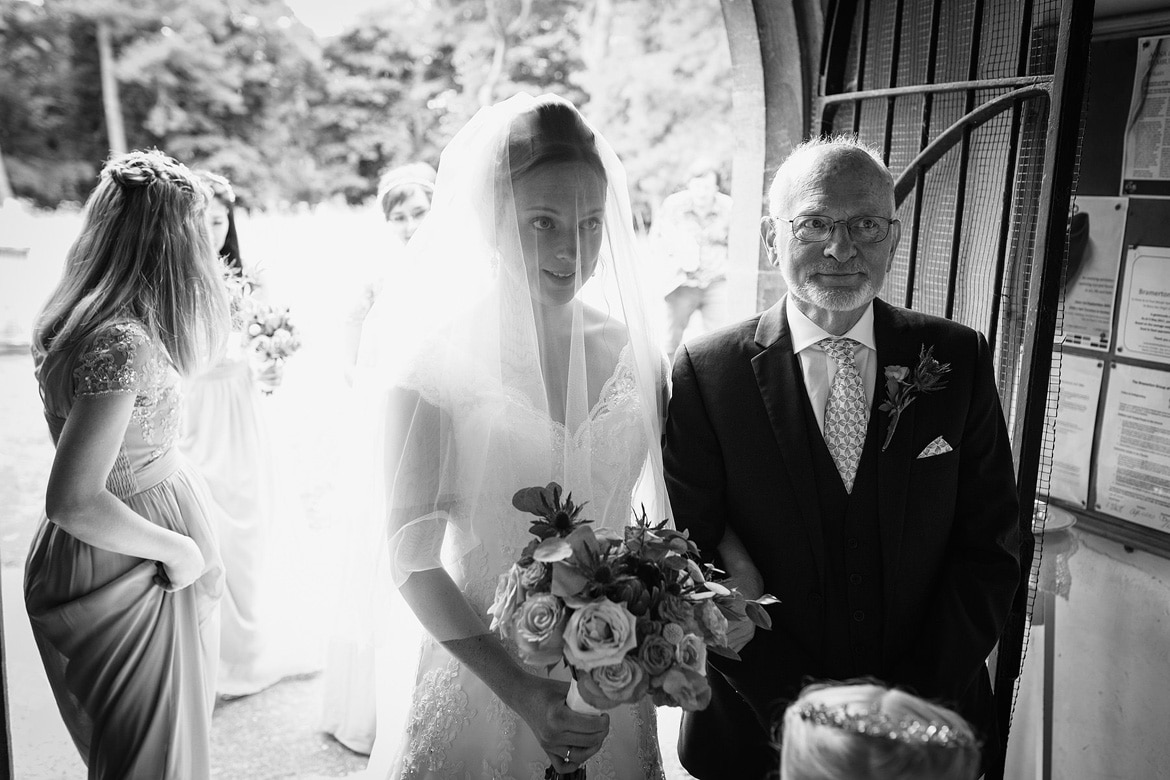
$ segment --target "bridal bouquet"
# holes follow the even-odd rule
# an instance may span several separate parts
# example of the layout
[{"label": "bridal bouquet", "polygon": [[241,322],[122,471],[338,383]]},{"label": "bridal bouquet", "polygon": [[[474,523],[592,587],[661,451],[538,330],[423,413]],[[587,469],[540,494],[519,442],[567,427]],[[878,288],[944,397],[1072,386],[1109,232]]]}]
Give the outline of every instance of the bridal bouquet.
[{"label": "bridal bouquet", "polygon": [[772,621],[762,606],[777,601],[769,595],[753,601],[713,579],[718,570],[701,563],[697,546],[685,534],[648,521],[645,512],[622,531],[594,530],[569,495],[562,500],[561,486],[552,484],[519,490],[512,499],[516,509],[536,516],[530,527],[534,537],[515,564],[500,578],[492,608],[492,629],[515,644],[522,659],[535,666],[567,665],[574,674],[567,702],[577,712],[594,713],[649,696],[656,705],[678,706],[690,711],[706,708],[712,695],[706,677],[707,652],[734,658],[759,627],[770,629]]}]

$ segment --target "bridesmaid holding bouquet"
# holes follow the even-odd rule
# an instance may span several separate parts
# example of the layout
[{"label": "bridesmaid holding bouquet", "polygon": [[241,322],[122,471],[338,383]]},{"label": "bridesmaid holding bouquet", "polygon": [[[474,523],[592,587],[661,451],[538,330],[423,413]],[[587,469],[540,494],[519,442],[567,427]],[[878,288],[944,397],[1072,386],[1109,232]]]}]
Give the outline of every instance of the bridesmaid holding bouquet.
[{"label": "bridesmaid holding bouquet", "polygon": [[207,231],[229,287],[232,327],[226,352],[212,368],[191,378],[185,387],[188,403],[181,449],[207,479],[213,498],[221,509],[219,535],[226,574],[226,590],[222,613],[222,633],[217,693],[229,699],[249,695],[271,686],[282,677],[267,648],[268,626],[265,617],[266,550],[269,546],[275,498],[275,478],[269,432],[261,404],[262,391],[280,384],[283,365],[277,360],[261,365],[253,359],[246,327],[250,312],[263,308],[263,284],[256,270],[242,262],[234,212],[235,194],[227,178],[201,170],[197,174],[214,194],[207,211]]}]

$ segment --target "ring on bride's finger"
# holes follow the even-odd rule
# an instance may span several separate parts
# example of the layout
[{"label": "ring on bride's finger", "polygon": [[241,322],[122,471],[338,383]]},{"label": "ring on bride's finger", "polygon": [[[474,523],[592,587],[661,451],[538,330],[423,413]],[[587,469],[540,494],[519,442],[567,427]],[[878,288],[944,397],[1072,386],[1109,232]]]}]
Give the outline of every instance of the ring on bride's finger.
[{"label": "ring on bride's finger", "polygon": [[571,757],[570,759],[572,747],[568,746],[564,758],[564,763],[571,763]]}]

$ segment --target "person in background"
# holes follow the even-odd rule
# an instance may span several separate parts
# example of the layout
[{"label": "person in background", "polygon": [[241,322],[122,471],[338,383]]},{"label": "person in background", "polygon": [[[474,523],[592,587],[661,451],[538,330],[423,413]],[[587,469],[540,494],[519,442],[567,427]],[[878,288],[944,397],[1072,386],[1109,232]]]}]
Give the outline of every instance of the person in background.
[{"label": "person in background", "polygon": [[697,312],[701,313],[705,330],[709,331],[724,325],[727,319],[726,271],[732,202],[730,197],[720,191],[720,174],[713,162],[701,158],[690,165],[686,188],[665,198],[652,224],[651,237],[666,263],[668,278],[665,300],[667,309],[666,355],[673,356],[693,315]]},{"label": "person in background", "polygon": [[202,477],[177,448],[183,406],[179,375],[191,375],[220,350],[228,327],[228,304],[205,226],[206,188],[186,167],[157,151],[134,152],[110,159],[86,205],[82,232],[69,251],[63,276],[37,319],[32,349],[46,420],[56,447],[42,519],[26,561],[24,592],[32,630],[62,716],[92,780],[133,778],[202,779],[210,777],[210,729],[219,645],[219,604],[225,580],[216,537],[215,503]]},{"label": "person in background", "polygon": [[789,706],[784,715],[779,780],[975,780],[979,772],[980,758],[979,745],[968,723],[955,712],[902,691],[870,683],[832,685],[818,684],[805,688],[800,697]]},{"label": "person in background", "polygon": [[391,169],[381,176],[378,187],[378,202],[395,238],[405,247],[429,211],[437,172],[428,163],[416,162]]},{"label": "person in background", "polygon": [[266,420],[261,408],[261,388],[279,385],[282,369],[278,363],[259,368],[247,350],[243,316],[253,298],[263,295],[263,287],[256,269],[242,262],[234,211],[235,194],[227,178],[201,170],[197,174],[214,194],[207,211],[207,231],[230,289],[233,326],[226,353],[210,369],[192,377],[186,382],[187,406],[181,448],[207,480],[216,503],[221,507],[219,534],[227,581],[222,613],[222,640],[217,692],[228,699],[253,694],[277,682],[281,676],[267,651],[264,612],[265,557],[269,544],[275,496],[273,457]]},{"label": "person in background", "polygon": [[357,301],[347,314],[344,332],[347,360],[345,368],[347,382],[352,383],[352,372],[357,359],[362,326],[364,320],[400,259],[405,247],[429,211],[436,175],[434,168],[424,162],[415,162],[388,170],[380,177],[377,193],[377,201],[391,234],[391,240],[377,252],[377,257],[370,258],[371,271],[361,285]]},{"label": "person in background", "polygon": [[[336,621],[326,649],[322,729],[351,750],[369,755],[374,740],[376,723],[373,641],[373,616],[356,595],[374,591],[375,564],[370,556],[368,516],[356,509],[346,513],[350,526],[338,539],[341,578],[338,587]],[[372,271],[362,285],[358,300],[348,313],[345,324],[346,380],[352,385],[364,320],[378,297],[403,260],[406,246],[430,209],[436,173],[430,165],[419,162],[396,167],[385,172],[379,180],[377,201],[392,236],[386,245],[378,247],[371,261]],[[356,448],[348,448],[349,456],[356,455]]]}]

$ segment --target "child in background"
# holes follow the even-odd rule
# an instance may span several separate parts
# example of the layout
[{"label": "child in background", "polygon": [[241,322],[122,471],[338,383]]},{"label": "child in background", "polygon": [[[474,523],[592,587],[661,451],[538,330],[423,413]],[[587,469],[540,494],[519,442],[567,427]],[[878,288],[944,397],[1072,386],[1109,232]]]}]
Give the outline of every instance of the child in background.
[{"label": "child in background", "polygon": [[978,743],[965,720],[952,711],[908,693],[875,684],[811,685],[785,710],[780,770],[780,780],[975,780],[979,775],[980,755]]}]

